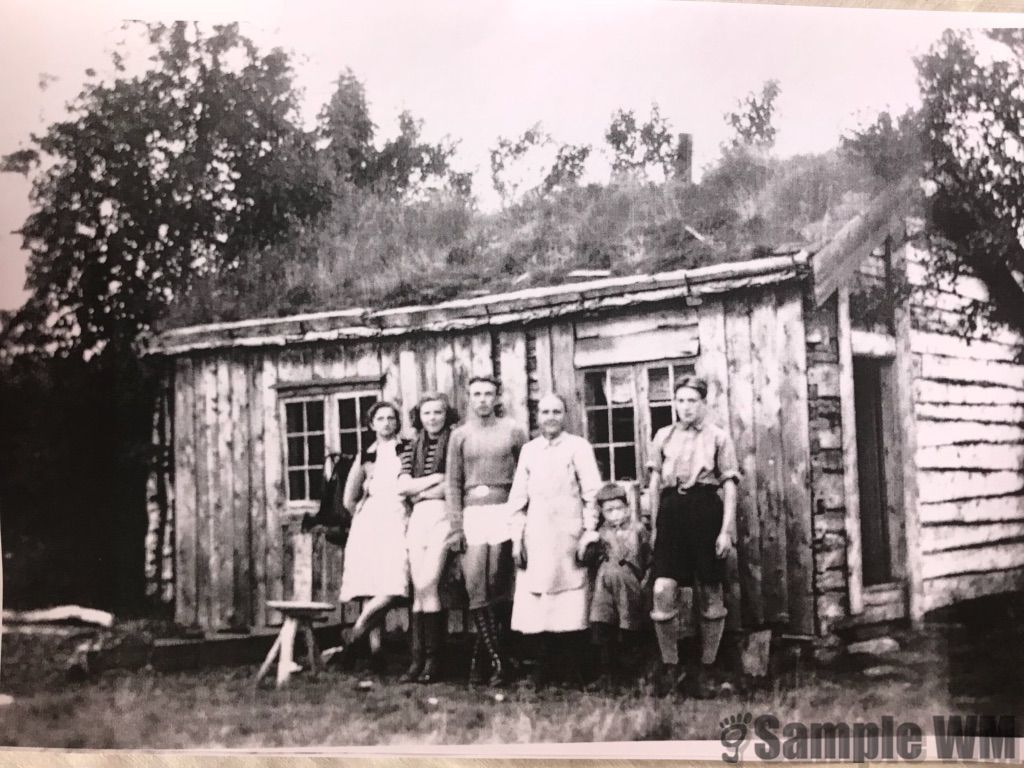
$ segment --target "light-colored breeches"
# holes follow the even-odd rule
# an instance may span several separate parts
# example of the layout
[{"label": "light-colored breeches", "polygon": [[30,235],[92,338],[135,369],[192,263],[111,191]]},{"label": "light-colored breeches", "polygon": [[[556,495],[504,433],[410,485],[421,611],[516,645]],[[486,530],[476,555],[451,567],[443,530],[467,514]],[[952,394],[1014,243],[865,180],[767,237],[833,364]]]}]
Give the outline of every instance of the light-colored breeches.
[{"label": "light-colored breeches", "polygon": [[444,500],[431,499],[418,502],[413,508],[406,533],[406,545],[408,553],[410,575],[413,587],[413,612],[434,613],[441,610],[438,588],[450,542],[450,528]]}]

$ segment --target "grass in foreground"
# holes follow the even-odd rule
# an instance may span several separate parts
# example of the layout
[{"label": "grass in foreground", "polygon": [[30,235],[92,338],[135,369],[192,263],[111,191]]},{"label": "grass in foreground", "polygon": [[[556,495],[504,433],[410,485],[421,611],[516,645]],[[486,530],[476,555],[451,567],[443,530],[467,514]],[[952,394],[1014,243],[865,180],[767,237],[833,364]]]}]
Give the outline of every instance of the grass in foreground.
[{"label": "grass in foreground", "polygon": [[356,676],[328,672],[316,680],[299,674],[285,690],[254,687],[255,666],[172,674],[149,671],[108,673],[82,684],[65,683],[57,661],[74,639],[4,634],[1,691],[13,694],[16,702],[0,711],[0,746],[87,748],[297,748],[368,745],[447,744],[718,739],[720,720],[737,713],[775,714],[781,722],[877,722],[884,714],[920,724],[927,730],[935,714],[1014,714],[1024,723],[1024,592],[1014,600],[1003,596],[978,606],[976,612],[921,633],[900,636],[902,651],[846,670],[804,670],[784,674],[770,689],[719,700],[657,699],[642,687],[615,696],[552,688],[538,695],[525,682],[504,691],[504,701],[496,702],[492,692],[455,683],[401,685],[392,678],[366,692],[356,692]]},{"label": "grass in foreground", "polygon": [[932,714],[952,709],[938,674],[881,681],[818,675],[790,689],[777,688],[746,697],[706,701],[655,698],[643,690],[616,696],[567,690],[549,690],[538,696],[525,684],[505,690],[505,701],[496,702],[492,692],[450,684],[422,686],[392,682],[357,693],[353,676],[329,673],[315,680],[298,676],[286,690],[256,689],[253,684],[255,669],[249,667],[190,673],[110,673],[91,683],[66,686],[20,695],[0,720],[0,745],[82,748],[297,747],[361,745],[510,743],[696,739],[717,738],[719,721],[735,712],[772,712],[781,719],[853,720],[893,713],[927,722]]}]

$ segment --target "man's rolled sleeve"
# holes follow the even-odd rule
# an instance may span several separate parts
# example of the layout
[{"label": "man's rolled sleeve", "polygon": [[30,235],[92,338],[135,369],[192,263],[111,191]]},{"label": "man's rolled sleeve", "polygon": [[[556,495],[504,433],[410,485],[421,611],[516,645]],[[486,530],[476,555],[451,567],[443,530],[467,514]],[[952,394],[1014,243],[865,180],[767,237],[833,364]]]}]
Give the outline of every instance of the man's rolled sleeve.
[{"label": "man's rolled sleeve", "polygon": [[733,480],[738,483],[741,475],[733,439],[726,433],[722,432],[717,440],[716,453],[716,474],[720,486],[729,480]]}]

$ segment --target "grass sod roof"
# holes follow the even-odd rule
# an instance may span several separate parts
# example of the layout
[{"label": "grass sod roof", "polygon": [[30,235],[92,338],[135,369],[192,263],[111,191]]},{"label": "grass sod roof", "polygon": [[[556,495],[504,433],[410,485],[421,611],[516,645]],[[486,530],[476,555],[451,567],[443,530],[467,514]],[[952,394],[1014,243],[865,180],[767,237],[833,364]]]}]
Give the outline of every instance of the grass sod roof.
[{"label": "grass sod roof", "polygon": [[763,153],[729,152],[697,184],[674,179],[658,182],[626,176],[608,182],[569,186],[541,194],[534,191],[496,211],[480,210],[474,198],[441,190],[408,199],[386,199],[358,190],[339,196],[328,213],[299,227],[281,243],[249,256],[243,265],[199,273],[173,301],[151,332],[268,317],[285,318],[347,308],[404,308],[562,284],[588,271],[619,277],[656,274],[744,261],[802,250],[813,253],[851,219],[862,212],[879,189],[879,180],[837,149],[822,154],[776,159]]},{"label": "grass sod roof", "polygon": [[157,335],[148,346],[147,355],[172,355],[195,351],[241,347],[270,347],[321,341],[370,339],[523,323],[535,320],[675,299],[723,293],[748,287],[777,283],[811,275],[816,303],[822,304],[853,271],[858,263],[883,241],[887,234],[899,228],[899,216],[904,212],[909,182],[904,181],[875,195],[825,244],[760,258],[647,274],[603,278],[446,301],[431,305],[416,305],[376,310],[358,308],[198,325],[168,330]]},{"label": "grass sod roof", "polygon": [[694,298],[797,279],[808,275],[809,254],[804,249],[790,254],[652,274],[604,278],[447,301],[431,306],[411,306],[378,310],[358,308],[289,316],[199,325],[165,331],[152,339],[146,354],[168,356],[196,351],[245,347],[278,347],[292,344],[325,341],[372,339],[526,323],[532,321],[676,299]]}]

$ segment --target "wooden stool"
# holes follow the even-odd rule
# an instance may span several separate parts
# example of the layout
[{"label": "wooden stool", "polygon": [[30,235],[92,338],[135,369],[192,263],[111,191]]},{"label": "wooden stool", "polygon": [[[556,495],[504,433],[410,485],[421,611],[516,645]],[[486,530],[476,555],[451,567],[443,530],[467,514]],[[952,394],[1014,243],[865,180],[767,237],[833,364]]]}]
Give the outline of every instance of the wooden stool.
[{"label": "wooden stool", "polygon": [[318,674],[320,667],[320,654],[312,628],[312,621],[333,611],[336,607],[329,603],[302,601],[267,601],[267,607],[281,612],[285,616],[281,629],[273,645],[258,672],[256,680],[257,684],[267,675],[276,656],[278,661],[275,685],[279,688],[287,682],[290,676],[299,667],[294,661],[294,645],[297,634],[301,631],[305,641],[310,668],[314,677]]}]

